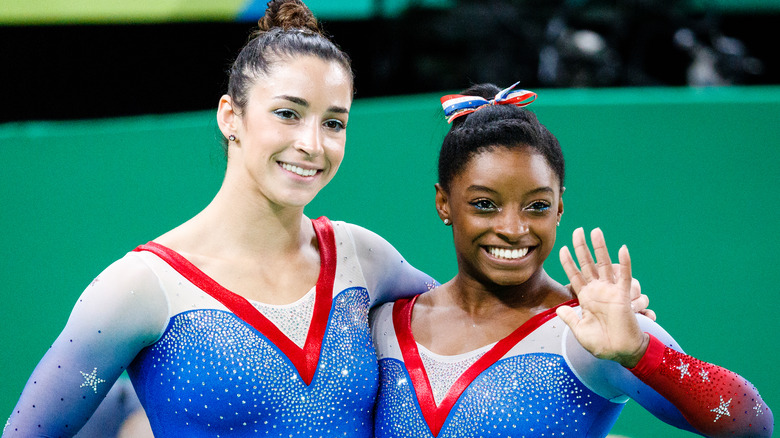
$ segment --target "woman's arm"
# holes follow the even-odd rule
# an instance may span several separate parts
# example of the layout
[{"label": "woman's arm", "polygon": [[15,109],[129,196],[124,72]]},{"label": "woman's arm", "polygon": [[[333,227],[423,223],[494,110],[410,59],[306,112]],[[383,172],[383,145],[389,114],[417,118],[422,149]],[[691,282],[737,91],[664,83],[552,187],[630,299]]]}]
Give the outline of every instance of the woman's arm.
[{"label": "woman's arm", "polygon": [[[752,385],[740,376],[721,367],[704,363],[675,349],[674,341],[656,324],[648,321],[641,327],[630,308],[631,264],[627,249],[623,247],[620,252],[620,274],[614,274],[601,231],[595,229],[592,235],[598,268],[593,263],[582,232],[578,229],[574,237],[574,248],[583,271],[578,271],[568,251],[561,251],[562,264],[572,283],[581,283],[578,294],[581,310],[579,314],[570,308],[559,308],[558,313],[571,330],[578,343],[595,357],[603,360],[598,365],[582,366],[586,361],[578,361],[575,354],[570,355],[572,366],[585,383],[598,387],[599,381],[608,383],[597,392],[613,399],[609,386],[636,400],[656,416],[676,426],[695,431],[706,436],[771,436],[773,428],[773,415]],[[572,354],[577,349],[567,348]]]},{"label": "woman's arm", "polygon": [[356,225],[348,224],[348,228],[352,236],[363,273],[367,283],[372,302],[372,306],[425,292],[438,285],[432,277],[418,270],[408,263],[398,251],[382,237],[366,229]]},{"label": "woman's arm", "polygon": [[631,371],[638,379],[652,388],[681,411],[682,415],[694,429],[705,436],[720,437],[732,436],[771,437],[773,430],[773,414],[760,396],[756,388],[748,381],[739,375],[719,366],[704,362],[668,347],[651,334],[648,348],[641,360]]},{"label": "woman's arm", "polygon": [[684,353],[671,336],[656,323],[638,315],[637,320],[641,329],[650,336],[648,349],[634,368],[627,368],[614,361],[596,358],[579,343],[570,331],[565,335],[565,354],[567,362],[586,385],[600,395],[614,401],[625,401],[629,396],[659,419],[673,426],[708,436],[771,436],[773,428],[773,414],[763,401],[755,388],[745,379],[737,374],[718,366],[702,362]]},{"label": "woman's arm", "polygon": [[46,437],[73,436],[90,417],[116,380],[132,361],[139,351],[157,340],[167,324],[168,314],[167,302],[156,277],[137,255],[129,254],[106,269],[85,290],[76,303],[64,329],[32,373],[4,430],[3,436]]}]

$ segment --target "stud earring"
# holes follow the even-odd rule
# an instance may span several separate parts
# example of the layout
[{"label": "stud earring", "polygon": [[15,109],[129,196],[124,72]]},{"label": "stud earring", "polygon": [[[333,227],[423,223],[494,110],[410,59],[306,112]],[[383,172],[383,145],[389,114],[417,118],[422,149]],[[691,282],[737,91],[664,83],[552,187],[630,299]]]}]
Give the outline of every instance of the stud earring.
[{"label": "stud earring", "polygon": [[236,136],[232,134],[231,133],[228,137],[228,140],[232,142],[235,142],[236,140]]},{"label": "stud earring", "polygon": [[448,226],[449,224],[450,226],[450,220],[448,219],[444,219],[443,221],[444,225]]}]

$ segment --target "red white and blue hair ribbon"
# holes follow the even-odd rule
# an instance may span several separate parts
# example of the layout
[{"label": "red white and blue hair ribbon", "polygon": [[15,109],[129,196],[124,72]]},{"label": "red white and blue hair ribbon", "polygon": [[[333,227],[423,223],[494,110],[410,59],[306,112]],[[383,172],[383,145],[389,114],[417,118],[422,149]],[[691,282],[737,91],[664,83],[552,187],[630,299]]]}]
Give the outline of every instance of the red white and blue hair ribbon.
[{"label": "red white and blue hair ribbon", "polygon": [[522,89],[513,91],[513,88],[519,84],[519,81],[511,86],[497,93],[494,99],[488,100],[482,97],[456,94],[443,96],[441,99],[442,105],[449,124],[456,118],[473,112],[487,105],[501,105],[508,104],[520,107],[527,106],[536,100],[537,94],[531,91]]}]

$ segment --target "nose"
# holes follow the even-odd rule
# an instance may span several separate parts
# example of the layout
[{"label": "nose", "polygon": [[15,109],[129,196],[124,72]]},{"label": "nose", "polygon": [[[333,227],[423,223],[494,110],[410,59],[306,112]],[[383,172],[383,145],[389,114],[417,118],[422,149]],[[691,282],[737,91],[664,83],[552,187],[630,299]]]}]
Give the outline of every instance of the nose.
[{"label": "nose", "polygon": [[513,209],[504,209],[495,219],[494,231],[503,239],[509,242],[514,242],[520,239],[521,237],[529,232],[529,226],[523,215]]},{"label": "nose", "polygon": [[314,157],[323,154],[323,134],[318,123],[307,123],[302,125],[299,135],[295,142],[295,148],[310,157]]}]

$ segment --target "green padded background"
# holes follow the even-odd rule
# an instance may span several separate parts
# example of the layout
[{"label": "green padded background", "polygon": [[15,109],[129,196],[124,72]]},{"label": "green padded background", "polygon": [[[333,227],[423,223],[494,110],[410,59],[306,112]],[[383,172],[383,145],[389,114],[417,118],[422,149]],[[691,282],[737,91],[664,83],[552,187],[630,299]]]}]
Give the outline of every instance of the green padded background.
[{"label": "green padded background", "polygon": [[[653,88],[582,90],[539,90],[539,100],[530,107],[561,141],[568,162],[564,212],[557,245],[569,243],[573,228],[602,226],[615,257],[620,243],[630,246],[635,272],[663,324],[693,356],[731,368],[753,382],[773,409],[780,410],[780,382],[772,375],[771,361],[778,347],[777,317],[772,310],[780,258],[776,216],[779,210],[780,87],[705,88]],[[213,111],[197,113],[78,122],[31,122],[0,125],[0,223],[2,336],[5,352],[0,357],[0,415],[9,415],[29,374],[63,326],[80,291],[110,262],[194,215],[208,203],[219,187],[224,167]],[[387,238],[415,265],[445,282],[456,272],[449,230],[438,221],[433,204],[437,150],[446,127],[436,95],[357,100],[352,108],[345,161],[337,177],[306,210],[310,218],[322,215],[363,225]],[[691,436],[664,425],[630,401],[613,432],[632,437]],[[545,266],[554,278],[566,281],[557,259],[551,258]]]}]

